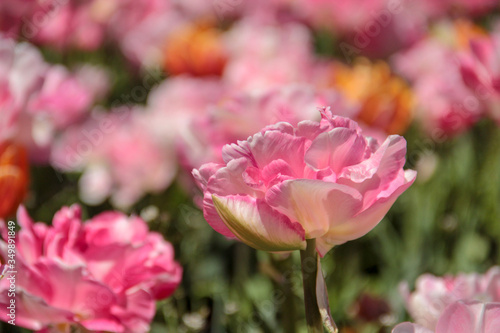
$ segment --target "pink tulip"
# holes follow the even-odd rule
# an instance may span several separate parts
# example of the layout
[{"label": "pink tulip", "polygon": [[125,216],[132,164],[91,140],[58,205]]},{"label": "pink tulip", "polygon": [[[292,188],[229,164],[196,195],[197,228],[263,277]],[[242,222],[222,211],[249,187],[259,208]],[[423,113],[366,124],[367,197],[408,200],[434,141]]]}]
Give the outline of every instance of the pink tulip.
[{"label": "pink tulip", "polygon": [[87,203],[93,205],[103,202],[107,197],[111,196],[111,202],[117,207],[128,208],[146,193],[162,191],[171,183],[176,174],[177,166],[173,145],[165,145],[156,138],[145,124],[141,110],[137,108],[131,109],[122,107],[113,109],[107,114],[96,110],[90,119],[81,125],[67,129],[52,147],[51,164],[63,171],[78,172],[83,172],[80,182],[80,197]]},{"label": "pink tulip", "polygon": [[229,86],[241,91],[262,93],[269,89],[293,83],[311,83],[314,76],[314,63],[312,38],[308,29],[303,25],[297,23],[277,24],[263,19],[249,18],[239,22],[227,33],[226,40],[229,58],[224,71],[222,80]]},{"label": "pink tulip", "polygon": [[24,21],[24,30],[33,31],[30,35],[26,37],[40,44],[51,45],[60,49],[66,49],[72,47],[87,50],[95,50],[104,42],[106,22],[97,20],[92,14],[93,1],[80,2],[70,1],[71,3],[52,0],[51,5],[55,8],[51,11],[43,5],[37,6],[32,8],[32,15],[27,17]]},{"label": "pink tulip", "polygon": [[486,303],[475,301],[463,301],[459,300],[449,305],[443,312],[438,321],[434,331],[419,325],[406,322],[398,325],[393,329],[392,333],[476,333],[497,333],[500,329],[500,303]]},{"label": "pink tulip", "polygon": [[460,55],[460,69],[462,77],[465,83],[484,106],[491,117],[500,123],[500,33],[490,35],[492,36],[473,39],[470,43],[470,49]]},{"label": "pink tulip", "polygon": [[353,116],[358,110],[354,108],[346,107],[344,99],[334,90],[321,90],[305,84],[287,85],[271,89],[261,93],[229,93],[217,103],[205,106],[205,114],[192,118],[189,129],[180,135],[182,139],[179,145],[179,155],[184,166],[189,170],[200,167],[204,163],[213,162],[222,163],[222,149],[224,145],[245,139],[267,125],[282,121],[286,121],[294,126],[303,119],[318,120],[317,105],[336,105],[338,112],[343,112],[342,116]]},{"label": "pink tulip", "polygon": [[[88,113],[97,97],[106,92],[108,79],[105,73],[96,68],[88,66],[83,68],[75,74],[70,73],[67,69],[62,66],[53,66],[47,72],[42,86],[39,92],[34,95],[30,100],[27,109],[32,116],[45,118],[51,122],[55,128],[63,128],[72,124],[80,120]],[[100,91],[95,91],[95,86],[100,86]]]},{"label": "pink tulip", "polygon": [[[209,108],[215,106],[227,95],[228,91],[227,87],[219,80],[214,78],[196,78],[183,75],[180,75],[164,81],[152,90],[148,97],[145,121],[152,134],[165,144],[172,144],[180,136],[186,136],[190,130],[191,124],[194,120],[202,118],[208,113]],[[196,94],[192,93],[196,90]]]},{"label": "pink tulip", "polygon": [[416,290],[410,294],[406,291],[406,306],[408,311],[416,323],[424,327],[431,329],[435,328],[441,314],[447,306],[459,300],[479,300],[489,302],[500,302],[500,267],[493,267],[485,275],[473,274],[461,274],[455,277],[450,276],[438,277],[429,274],[425,274],[419,277],[416,282]]},{"label": "pink tulip", "polygon": [[285,122],[266,127],[260,132],[237,144],[226,145],[223,149],[224,164],[209,163],[192,172],[204,193],[204,215],[209,224],[218,232],[230,238],[236,238],[255,248],[270,251],[286,251],[306,248],[305,239],[316,239],[318,253],[323,255],[336,245],[361,237],[377,225],[395,201],[415,180],[416,174],[413,170],[404,171],[406,141],[401,136],[393,135],[380,145],[375,140],[364,137],[358,125],[352,120],[332,115],[329,109],[323,107],[320,122],[302,121],[295,127]]},{"label": "pink tulip", "polygon": [[29,155],[31,160],[38,163],[47,163],[54,138],[64,129],[86,117],[94,103],[107,92],[108,84],[107,74],[101,69],[91,66],[84,66],[72,72],[60,65],[50,65],[44,61],[39,51],[28,43],[16,43],[9,39],[0,37],[0,106],[2,114],[0,118],[0,140],[8,139],[22,144],[29,148]]},{"label": "pink tulip", "polygon": [[[439,40],[436,36],[430,36],[416,44],[410,49],[398,54],[394,58],[395,68],[413,83],[413,89],[417,101],[415,117],[419,120],[427,134],[437,141],[443,140],[443,137],[448,137],[462,133],[468,129],[479,120],[483,112],[476,95],[463,83],[457,61],[452,61],[458,57],[457,44],[454,49],[449,44],[458,43],[454,40],[446,41]],[[439,27],[451,35],[458,34],[452,24],[444,23]]]},{"label": "pink tulip", "polygon": [[362,29],[365,24],[375,19],[372,17],[384,9],[385,0],[353,1],[340,2],[327,0],[313,0],[311,1],[304,0],[300,1],[302,9],[306,14],[311,22],[316,26],[334,28],[342,32],[349,31],[356,29]]},{"label": "pink tulip", "polygon": [[[18,222],[22,228],[16,236],[16,293],[15,297],[17,325],[34,330],[43,330],[57,327],[62,330],[80,327],[90,331],[129,332],[147,332],[155,311],[155,301],[170,296],[181,281],[182,268],[174,261],[173,247],[157,233],[149,232],[146,223],[137,217],[129,217],[117,212],[103,213],[82,224],[80,209],[77,205],[61,209],[54,217],[52,227],[42,223],[34,223],[22,207],[18,212]],[[5,309],[10,301],[8,295],[11,273],[7,272],[6,278],[0,281],[0,305]],[[0,242],[0,253],[7,259],[7,230],[2,223],[2,238]],[[0,318],[3,322],[9,320],[6,311],[1,311]]]},{"label": "pink tulip", "polygon": [[500,44],[500,34],[498,35],[492,35],[488,37],[479,38],[471,40],[469,52],[463,54],[461,58],[461,72],[465,82],[473,89],[485,89],[485,92],[500,94],[500,60],[499,56]]}]

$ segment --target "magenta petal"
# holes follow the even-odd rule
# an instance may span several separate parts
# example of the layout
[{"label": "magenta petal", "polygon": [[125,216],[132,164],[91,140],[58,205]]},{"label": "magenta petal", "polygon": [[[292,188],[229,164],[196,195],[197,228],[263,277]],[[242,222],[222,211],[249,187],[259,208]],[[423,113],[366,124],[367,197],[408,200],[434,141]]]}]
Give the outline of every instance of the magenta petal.
[{"label": "magenta petal", "polygon": [[119,318],[121,323],[126,326],[126,332],[131,332],[144,333],[150,330],[149,324],[154,316],[156,308],[154,300],[150,294],[144,290],[140,289],[131,289],[126,292],[127,296],[127,303],[122,307],[115,306],[111,310],[112,314]]},{"label": "magenta petal", "polygon": [[[63,263],[43,258],[37,265],[38,268],[52,286],[52,294],[49,299],[50,303],[55,307],[63,309],[71,309],[77,313],[98,316],[106,312],[110,305],[116,302],[116,297],[109,287],[96,281],[90,280],[82,266],[70,266]],[[65,288],[59,288],[62,280],[69,287]]]},{"label": "magenta petal", "polygon": [[125,331],[125,327],[116,320],[105,318],[101,318],[97,319],[84,320],[80,324],[88,330],[93,331],[98,331],[113,332],[120,333]]},{"label": "magenta petal", "polygon": [[470,41],[470,48],[473,53],[481,63],[483,65],[487,67],[491,66],[496,56],[493,42],[488,38],[480,38],[478,39],[474,39]]},{"label": "magenta petal", "polygon": [[[50,323],[57,322],[72,322],[74,314],[69,310],[55,308],[46,303],[44,299],[34,296],[19,288],[16,292],[16,325],[35,330],[39,330]],[[0,305],[4,310],[9,304],[11,298],[7,297],[8,291],[8,287],[4,288],[0,288]],[[11,320],[7,315],[7,311],[3,310],[0,313],[0,320],[7,322]]]},{"label": "magenta petal", "polygon": [[473,88],[474,89],[478,88],[477,87],[482,85],[481,81],[476,71],[475,65],[470,57],[466,57],[464,56],[461,63],[460,70],[461,75],[463,80],[466,85]]}]

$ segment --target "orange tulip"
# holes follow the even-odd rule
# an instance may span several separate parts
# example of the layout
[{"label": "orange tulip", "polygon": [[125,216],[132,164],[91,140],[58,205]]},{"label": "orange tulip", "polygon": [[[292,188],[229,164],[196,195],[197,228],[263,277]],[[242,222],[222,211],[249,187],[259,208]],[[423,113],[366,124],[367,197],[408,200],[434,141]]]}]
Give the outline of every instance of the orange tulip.
[{"label": "orange tulip", "polygon": [[165,50],[164,63],[165,70],[169,73],[174,75],[183,74],[190,74],[196,76],[208,76],[213,75],[220,76],[222,73],[227,61],[227,57],[221,37],[221,32],[210,24],[204,23],[187,26],[175,33],[169,39]]},{"label": "orange tulip", "polygon": [[339,63],[331,66],[331,73],[327,80],[327,86],[335,88],[342,92],[349,101],[360,105],[360,111],[357,116],[357,120],[369,126],[380,129],[388,134],[402,134],[407,128],[412,119],[413,103],[413,95],[410,88],[404,80],[392,74],[389,65],[382,61],[372,63],[366,59],[360,58],[355,61],[354,66],[350,67]]},{"label": "orange tulip", "polygon": [[0,218],[5,218],[11,216],[15,211],[26,195],[28,184],[29,173],[27,153],[23,147],[14,143],[7,141],[0,143]]}]

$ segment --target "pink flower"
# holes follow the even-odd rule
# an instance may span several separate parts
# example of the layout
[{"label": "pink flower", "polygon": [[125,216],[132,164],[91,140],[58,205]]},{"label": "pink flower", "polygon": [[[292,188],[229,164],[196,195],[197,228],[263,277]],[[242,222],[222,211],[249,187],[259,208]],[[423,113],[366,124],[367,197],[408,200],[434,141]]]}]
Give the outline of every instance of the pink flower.
[{"label": "pink flower", "polygon": [[[76,122],[89,112],[97,97],[102,95],[106,92],[108,79],[106,73],[97,68],[88,66],[82,68],[74,74],[69,72],[64,66],[57,65],[52,67],[46,72],[43,84],[38,92],[31,98],[27,107],[28,112],[35,118],[40,117],[50,121],[55,128],[63,128]],[[97,86],[99,90],[94,89]]]},{"label": "pink flower", "polygon": [[[17,43],[13,40],[0,35],[0,91],[2,91],[0,100],[2,111],[6,110],[2,108],[7,106],[14,109],[18,112],[24,108],[33,92],[38,91],[43,83],[44,76],[49,67],[38,50],[33,46],[27,43]],[[4,104],[8,96],[10,100],[10,104]],[[25,68],[30,68],[29,72]]]},{"label": "pink flower", "polygon": [[309,21],[316,26],[334,28],[342,32],[349,30],[353,30],[362,27],[371,20],[374,20],[373,15],[378,13],[384,9],[385,0],[353,1],[348,1],[342,2],[326,0],[311,0],[313,1],[302,0],[300,2],[301,8],[309,18]]},{"label": "pink flower", "polygon": [[[359,110],[354,107],[347,107],[345,102],[337,92],[332,89],[318,89],[306,84],[291,84],[267,89],[261,92],[234,91],[222,82],[213,78],[197,78],[181,75],[164,81],[149,94],[147,108],[143,118],[145,125],[153,136],[166,147],[175,147],[182,166],[189,171],[209,162],[222,162],[222,146],[246,138],[268,125],[284,120],[295,126],[301,119],[317,120],[319,116],[316,105],[334,105],[342,116],[353,116]],[[194,96],[193,91],[197,92]]]},{"label": "pink flower", "polygon": [[[173,248],[160,234],[149,232],[146,223],[137,217],[129,217],[117,212],[103,213],[82,224],[79,206],[62,208],[54,217],[52,227],[42,223],[33,223],[23,207],[18,212],[18,222],[22,228],[16,236],[16,273],[10,273],[0,283],[0,305],[6,309],[10,301],[7,292],[12,274],[14,274],[16,286],[16,324],[33,330],[40,330],[58,327],[62,330],[74,327],[82,327],[90,331],[131,332],[147,332],[155,311],[155,301],[170,296],[181,281],[182,269],[174,260]],[[0,250],[3,257],[7,258],[7,246],[8,232],[3,223]],[[9,321],[8,314],[4,310],[0,314],[0,320]]]},{"label": "pink flower", "polygon": [[[154,135],[165,144],[172,143],[180,136],[186,136],[190,129],[193,120],[202,118],[208,113],[208,109],[218,104],[227,94],[227,88],[220,80],[212,78],[197,78],[184,75],[180,75],[164,81],[154,89],[151,92],[148,97],[146,114],[144,118],[147,126]],[[192,94],[195,90],[196,94]]]},{"label": "pink flower", "polygon": [[316,239],[318,253],[323,255],[336,245],[361,237],[377,225],[400,194],[412,184],[416,176],[415,171],[402,169],[405,162],[406,141],[398,135],[389,136],[381,146],[375,140],[364,137],[358,125],[349,119],[332,115],[329,109],[323,109],[321,122],[302,121],[295,127],[288,123],[282,122],[265,128],[260,132],[237,144],[227,145],[222,149],[224,164],[209,163],[192,172],[204,193],[204,215],[209,224],[218,232],[230,238],[236,238],[255,248],[270,251],[287,251],[305,248],[305,239]]},{"label": "pink flower", "polygon": [[177,163],[172,145],[164,145],[151,133],[142,116],[142,111],[138,108],[130,109],[124,107],[112,109],[109,115],[96,110],[88,121],[81,125],[67,129],[54,145],[52,151],[51,164],[63,171],[83,172],[80,182],[80,195],[83,201],[92,205],[102,203],[109,195],[114,206],[124,208],[128,208],[146,193],[162,191],[170,184],[176,175]]},{"label": "pink flower", "polygon": [[451,36],[450,40],[440,40],[435,36],[431,36],[419,42],[408,50],[399,54],[394,57],[395,67],[413,83],[413,89],[417,102],[415,115],[422,125],[427,134],[439,141],[444,136],[451,136],[459,134],[467,130],[481,118],[483,111],[476,95],[463,82],[457,61],[453,61],[459,55],[459,41],[463,38],[459,35],[462,30],[471,34],[476,33],[472,24],[460,21],[453,24],[443,23],[438,27]]},{"label": "pink flower", "polygon": [[91,1],[79,2],[71,1],[71,3],[52,0],[38,6],[33,6],[31,15],[23,21],[24,25],[23,30],[31,32],[25,37],[31,39],[35,42],[40,44],[51,45],[60,49],[66,49],[72,47],[87,50],[95,50],[104,42],[106,22],[97,20],[92,14],[92,8],[95,0]]},{"label": "pink flower", "polygon": [[461,274],[455,277],[450,276],[438,277],[429,274],[425,274],[419,277],[416,282],[416,290],[410,294],[406,290],[406,306],[408,311],[416,323],[430,329],[434,329],[441,315],[446,307],[459,300],[464,300],[468,301],[479,300],[487,302],[500,302],[500,267],[493,267],[485,275],[473,274]]},{"label": "pink flower", "polygon": [[0,140],[8,139],[22,144],[29,149],[30,160],[40,163],[47,163],[52,143],[57,134],[68,126],[83,119],[89,112],[95,101],[106,93],[108,84],[107,74],[99,68],[90,66],[84,66],[72,72],[62,66],[56,65],[52,66],[45,62],[37,49],[26,43],[17,44],[12,40],[0,37],[0,109],[2,113],[0,120]]},{"label": "pink flower", "polygon": [[392,333],[470,333],[474,332],[489,333],[497,333],[500,327],[500,303],[485,303],[474,301],[456,301],[448,306],[444,311],[437,322],[436,329],[432,330],[419,325],[407,322],[399,324],[393,329]]},{"label": "pink flower", "polygon": [[222,149],[224,145],[236,142],[247,138],[264,127],[277,122],[284,121],[296,126],[302,119],[313,120],[320,120],[316,105],[334,105],[339,107],[335,109],[341,111],[343,116],[353,116],[358,110],[354,108],[345,107],[345,102],[335,90],[320,90],[305,84],[295,84],[273,88],[261,93],[229,93],[224,99],[205,108],[205,114],[192,118],[189,130],[181,134],[181,142],[179,146],[179,153],[183,163],[189,170],[200,167],[204,163],[213,162],[222,163]]},{"label": "pink flower", "polygon": [[271,88],[294,83],[312,83],[314,68],[313,45],[309,30],[304,26],[297,23],[280,24],[270,23],[265,20],[253,19],[247,19],[239,22],[227,33],[226,40],[229,58],[224,71],[222,80],[230,86],[241,91],[261,93]]},{"label": "pink flower", "polygon": [[483,88],[487,92],[500,94],[500,59],[498,54],[500,47],[500,34],[481,38],[477,38],[470,41],[470,47],[469,52],[463,54],[461,58],[461,72],[465,82],[472,88],[475,89]]},{"label": "pink flower", "polygon": [[466,85],[472,90],[479,100],[485,106],[492,117],[500,123],[500,32],[487,37],[477,38],[470,41],[470,49],[460,55],[460,69],[462,77]]}]

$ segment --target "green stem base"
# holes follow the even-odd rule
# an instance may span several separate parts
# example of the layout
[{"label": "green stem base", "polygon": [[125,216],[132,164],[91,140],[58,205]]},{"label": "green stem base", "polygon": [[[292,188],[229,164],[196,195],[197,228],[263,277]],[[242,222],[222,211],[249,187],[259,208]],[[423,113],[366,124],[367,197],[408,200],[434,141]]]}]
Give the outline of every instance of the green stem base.
[{"label": "green stem base", "polygon": [[301,262],[303,281],[304,298],[305,306],[305,311],[308,330],[309,333],[323,333],[323,326],[322,319],[318,305],[316,290],[316,282],[318,271],[318,261],[316,249],[316,239],[308,239],[306,249],[300,251]]}]

